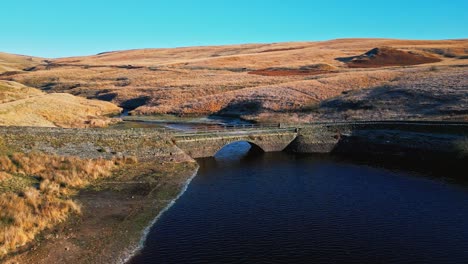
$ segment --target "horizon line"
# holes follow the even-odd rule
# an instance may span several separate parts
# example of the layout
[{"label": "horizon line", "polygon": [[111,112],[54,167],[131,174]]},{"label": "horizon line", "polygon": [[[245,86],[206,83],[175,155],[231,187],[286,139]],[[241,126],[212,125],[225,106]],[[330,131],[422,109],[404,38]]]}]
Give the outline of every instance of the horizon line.
[{"label": "horizon line", "polygon": [[82,57],[97,56],[101,54],[110,53],[141,50],[153,50],[193,48],[202,47],[225,47],[230,46],[253,45],[269,44],[292,43],[304,43],[325,42],[339,40],[369,40],[373,39],[378,40],[385,40],[418,41],[461,41],[468,40],[468,38],[452,38],[430,39],[415,38],[415,39],[394,38],[380,37],[346,37],[342,38],[338,38],[319,40],[296,40],[286,41],[264,42],[251,42],[229,43],[216,45],[216,44],[197,45],[177,46],[169,47],[171,46],[152,47],[132,48],[128,48],[112,50],[108,50],[96,53],[83,55],[76,55],[53,57],[45,57],[18,53],[5,51],[0,50],[0,53],[8,54],[17,56],[30,57],[42,59],[56,59],[69,58]]}]

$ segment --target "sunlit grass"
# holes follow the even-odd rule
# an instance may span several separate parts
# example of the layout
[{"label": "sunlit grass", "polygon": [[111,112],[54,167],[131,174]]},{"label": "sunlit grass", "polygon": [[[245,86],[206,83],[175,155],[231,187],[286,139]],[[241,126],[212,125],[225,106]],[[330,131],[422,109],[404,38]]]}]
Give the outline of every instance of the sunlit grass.
[{"label": "sunlit grass", "polygon": [[121,109],[112,103],[95,100],[91,100],[63,93],[58,93],[46,94],[37,89],[25,86],[15,82],[0,80],[0,125],[9,126],[35,126],[56,127],[103,127],[118,121],[106,116],[120,113]]},{"label": "sunlit grass", "polygon": [[85,187],[94,181],[111,176],[113,171],[121,165],[136,162],[136,158],[121,158],[112,160],[98,159],[81,159],[73,157],[63,157],[34,153],[25,154],[21,153],[16,153],[8,156],[0,156],[0,257],[31,241],[42,231],[64,221],[73,213],[80,213],[81,208],[79,204],[72,200],[73,195],[80,189]]}]

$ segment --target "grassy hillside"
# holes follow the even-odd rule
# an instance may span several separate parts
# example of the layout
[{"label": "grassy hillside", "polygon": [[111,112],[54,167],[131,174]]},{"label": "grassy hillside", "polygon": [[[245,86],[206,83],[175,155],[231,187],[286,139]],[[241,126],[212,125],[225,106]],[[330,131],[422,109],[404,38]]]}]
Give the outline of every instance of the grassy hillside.
[{"label": "grassy hillside", "polygon": [[122,65],[145,66],[173,66],[185,68],[201,67],[210,68],[239,68],[257,69],[271,67],[286,67],[301,66],[316,63],[325,63],[337,66],[343,65],[337,58],[359,55],[377,47],[390,47],[402,50],[418,50],[450,57],[465,56],[468,40],[424,41],[381,39],[340,39],[331,41],[315,42],[295,42],[289,43],[255,44],[222,46],[192,47],[168,49],[149,49],[109,52],[93,56],[64,58],[53,61],[57,63],[92,65]]},{"label": "grassy hillside", "polygon": [[7,72],[14,71],[21,71],[28,68],[32,67],[40,63],[41,63],[42,59],[40,58],[33,57],[29,56],[17,55],[5,53],[0,52],[0,74]]},{"label": "grassy hillside", "polygon": [[0,102],[1,104],[22,99],[24,99],[36,96],[43,95],[44,93],[37,89],[25,86],[16,82],[0,81]]},{"label": "grassy hillside", "polygon": [[[132,114],[156,114],[196,115],[225,114],[245,116],[257,120],[266,115],[301,115],[305,112],[313,113],[321,102],[351,91],[366,89],[377,89],[402,78],[417,82],[408,77],[416,71],[421,76],[428,76],[427,84],[431,85],[430,77],[436,80],[443,78],[445,72],[456,72],[457,79],[467,74],[466,67],[468,63],[468,40],[424,41],[379,39],[340,39],[331,41],[240,45],[165,49],[149,49],[108,52],[92,56],[63,58],[43,63],[30,72],[2,74],[0,79],[11,80],[49,92],[63,92],[84,97],[109,101],[128,109],[133,109]],[[439,87],[433,92],[444,93],[444,87]],[[458,112],[450,114],[453,119],[458,119]],[[320,114],[314,114],[314,118],[326,118]],[[456,85],[465,85],[461,81]],[[377,113],[380,108],[373,108]],[[408,87],[413,85],[405,82]]]}]

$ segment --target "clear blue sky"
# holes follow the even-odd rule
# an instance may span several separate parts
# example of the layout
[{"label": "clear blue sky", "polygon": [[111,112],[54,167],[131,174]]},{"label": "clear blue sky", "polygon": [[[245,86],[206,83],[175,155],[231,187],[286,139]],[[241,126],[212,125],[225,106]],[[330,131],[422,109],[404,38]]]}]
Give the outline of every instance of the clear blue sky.
[{"label": "clear blue sky", "polygon": [[376,37],[414,39],[441,39],[468,38],[468,0],[423,1],[413,0],[367,0],[353,1],[323,0],[319,1],[307,0],[180,0],[128,0],[124,1],[80,0],[6,0],[1,2],[0,31],[0,51],[21,54],[49,57],[57,57],[93,54],[105,51],[142,48],[246,43],[317,40],[354,37]]}]

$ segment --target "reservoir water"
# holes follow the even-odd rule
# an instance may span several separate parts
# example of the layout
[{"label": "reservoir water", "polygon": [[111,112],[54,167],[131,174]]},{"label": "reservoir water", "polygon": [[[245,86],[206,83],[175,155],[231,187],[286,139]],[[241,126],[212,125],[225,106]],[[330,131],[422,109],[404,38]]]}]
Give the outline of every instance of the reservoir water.
[{"label": "reservoir water", "polygon": [[407,162],[403,159],[369,161],[365,159],[352,161],[338,157],[279,153],[260,153],[249,151],[249,143],[239,142],[227,146],[213,158],[198,159],[201,168],[187,190],[175,204],[162,216],[151,230],[142,252],[133,258],[132,263],[398,263],[468,263],[468,192],[466,166],[455,168],[443,162],[439,164],[425,162],[419,163]]}]

